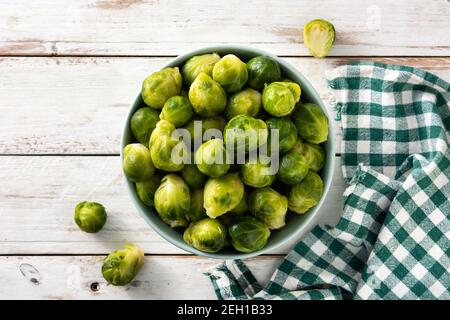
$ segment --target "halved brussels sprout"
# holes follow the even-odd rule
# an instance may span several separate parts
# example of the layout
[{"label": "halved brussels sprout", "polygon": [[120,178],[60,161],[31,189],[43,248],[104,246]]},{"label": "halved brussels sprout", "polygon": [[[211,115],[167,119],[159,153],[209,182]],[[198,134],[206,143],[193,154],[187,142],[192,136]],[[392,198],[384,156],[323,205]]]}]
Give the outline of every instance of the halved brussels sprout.
[{"label": "halved brussels sprout", "polygon": [[207,214],[210,218],[216,218],[237,207],[240,203],[244,194],[244,186],[239,177],[238,173],[230,173],[232,174],[227,174],[218,178],[211,178],[206,182],[204,190],[204,204]]},{"label": "halved brussels sprout", "polygon": [[297,213],[302,214],[306,212],[311,208],[315,206],[320,200],[323,193],[323,182],[319,175],[313,172],[314,171],[309,171],[307,175],[300,183],[293,186],[289,194],[288,201],[288,206],[290,210]]},{"label": "halved brussels sprout", "polygon": [[137,141],[145,146],[148,146],[149,139],[152,132],[156,127],[156,125],[159,120],[159,113],[154,109],[148,107],[144,107],[137,110],[132,116],[130,122],[130,127],[133,134]]},{"label": "halved brussels sprout", "polygon": [[305,140],[312,143],[317,144],[327,141],[328,137],[328,120],[326,116],[319,106],[315,104],[310,103],[306,103],[300,105],[294,113],[293,115],[293,119],[297,127],[298,132],[301,137]]},{"label": "halved brussels sprout", "polygon": [[195,113],[203,117],[210,117],[218,115],[224,111],[227,103],[227,97],[223,88],[207,74],[202,72],[196,78],[189,88],[188,96]]},{"label": "halved brussels sprout", "polygon": [[[249,211],[248,210],[247,195],[245,191],[241,201],[240,202],[236,207],[228,212],[229,213],[233,215],[241,215]],[[223,215],[222,217],[224,217]]]},{"label": "halved brussels sprout", "polygon": [[312,55],[317,58],[322,58],[326,56],[333,45],[335,40],[335,30],[334,26],[330,22],[323,19],[316,19],[307,23],[304,27],[303,32],[303,36],[304,42],[310,53]]},{"label": "halved brussels sprout", "polygon": [[112,252],[104,259],[102,267],[102,274],[105,280],[109,283],[116,286],[123,286],[131,282],[141,269],[144,263],[144,253],[142,249],[135,245],[131,244],[127,244],[123,250],[119,250]]},{"label": "halved brussels sprout", "polygon": [[194,188],[198,188],[202,187],[205,183],[206,179],[206,176],[200,172],[196,165],[192,163],[193,164],[186,164],[181,172],[182,177],[187,184],[191,187]]},{"label": "halved brussels sprout", "polygon": [[323,167],[325,163],[325,152],[323,148],[319,145],[314,144],[301,140],[299,137],[297,141],[292,150],[292,151],[300,154],[304,156],[309,165],[309,169],[315,172],[320,171]]},{"label": "halved brussels sprout", "polygon": [[248,88],[233,94],[229,97],[226,109],[226,117],[228,120],[236,116],[241,114],[245,114],[254,117],[260,112],[262,104],[261,99],[261,95],[258,91]]},{"label": "halved brussels sprout", "polygon": [[160,109],[163,108],[165,102],[172,96],[179,95],[181,90],[182,84],[182,80],[181,75],[177,67],[172,68],[168,67],[156,72],[152,74],[144,80],[142,87],[141,95],[144,102],[149,106],[156,109]]},{"label": "halved brussels sprout", "polygon": [[226,149],[224,145],[223,140],[219,139],[212,139],[202,144],[198,150],[196,151],[195,158],[197,166],[200,172],[210,177],[219,177],[227,173],[230,167],[230,165],[227,160],[227,154]]},{"label": "halved brussels sprout", "polygon": [[159,187],[155,192],[154,201],[155,208],[162,220],[167,224],[173,228],[180,227],[184,227],[188,225],[188,217],[190,209],[191,194],[188,186],[181,178],[174,174],[169,174],[164,176]]},{"label": "halved brussels sprout", "polygon": [[193,114],[193,110],[191,104],[187,98],[182,96],[173,96],[166,101],[159,116],[161,120],[162,119],[168,121],[177,127],[179,127],[185,124],[189,121]]},{"label": "halved brussels sprout", "polygon": [[101,230],[106,222],[107,218],[106,210],[100,203],[83,201],[76,206],[75,211],[74,218],[75,222],[82,231],[90,233],[95,233]]},{"label": "halved brussels sprout", "polygon": [[181,171],[184,166],[185,158],[189,152],[184,142],[171,135],[176,129],[174,125],[165,120],[160,120],[157,125],[157,126],[150,136],[149,147],[152,160],[155,167],[166,172],[172,172]]},{"label": "halved brussels sprout", "polygon": [[288,184],[296,184],[303,180],[308,173],[309,167],[308,163],[304,156],[298,153],[292,151],[285,154],[281,159],[279,169],[277,176],[279,180],[283,183]]},{"label": "halved brussels sprout", "polygon": [[260,188],[269,186],[275,181],[276,175],[275,177],[276,172],[272,173],[270,169],[270,163],[264,164],[258,160],[253,162],[248,162],[242,165],[241,166],[241,177],[244,184],[257,188]]},{"label": "halved brussels sprout", "polygon": [[203,206],[204,198],[204,194],[203,189],[199,188],[200,189],[196,189],[191,192],[191,204],[189,213],[189,217],[190,221],[194,221],[194,222],[202,219],[207,218],[206,211]]},{"label": "halved brussels sprout", "polygon": [[288,207],[288,199],[284,196],[273,189],[269,187],[264,187],[266,188],[257,189],[252,192],[249,198],[249,203],[250,213],[258,219],[266,224],[272,230],[281,228],[285,226],[285,219]]},{"label": "halved brussels sprout", "polygon": [[256,149],[267,142],[268,135],[268,131],[266,123],[263,120],[257,119],[247,115],[237,115],[230,120],[226,125],[224,129],[224,137],[225,143],[228,149],[248,152]]},{"label": "halved brussels sprout", "polygon": [[161,182],[161,178],[155,175],[148,180],[143,182],[137,182],[136,184],[136,188],[137,194],[140,200],[146,205],[152,207],[154,206],[154,197],[155,193]]},{"label": "halved brussels sprout", "polygon": [[192,222],[189,226],[184,232],[183,237],[184,241],[196,249],[204,252],[213,253],[217,252],[223,248],[225,244],[227,235],[227,231],[226,227],[221,224],[218,220],[207,218],[201,220],[196,222]]},{"label": "halved brussels sprout", "polygon": [[278,130],[279,142],[279,152],[284,153],[290,150],[295,144],[297,140],[297,129],[294,123],[288,118],[284,117],[285,118],[271,118],[266,121],[269,131],[269,135],[271,130]]},{"label": "halved brussels sprout", "polygon": [[191,57],[182,67],[182,75],[184,80],[188,87],[189,87],[198,75],[202,72],[206,73],[207,75],[212,76],[213,66],[220,60],[220,56],[216,53],[212,53],[210,54],[205,54]]},{"label": "halved brussels sprout", "polygon": [[298,84],[291,82],[273,82],[265,87],[262,94],[262,101],[264,109],[270,114],[277,117],[282,117],[290,114],[294,110],[296,103],[300,100],[301,90],[300,86]]},{"label": "halved brussels sprout", "polygon": [[228,231],[232,245],[237,251],[241,252],[248,253],[260,250],[266,245],[271,233],[269,229],[265,224],[253,217],[249,216],[246,216],[241,218],[235,223],[229,226]]},{"label": "halved brussels sprout", "polygon": [[155,169],[151,156],[150,152],[147,147],[141,144],[137,143],[133,143],[126,146],[123,151],[123,169],[125,174],[130,181],[136,182],[140,182],[148,180],[154,173]]},{"label": "halved brussels sprout", "polygon": [[227,92],[235,92],[241,90],[247,81],[248,77],[247,69],[245,64],[236,56],[232,54],[228,54],[223,57],[214,65],[213,72],[213,79],[219,83]]},{"label": "halved brussels sprout", "polygon": [[[225,119],[221,117],[213,117],[209,118],[196,118],[192,119],[183,127],[188,130],[191,137],[192,142],[200,142],[200,145],[204,141],[203,136],[207,130],[216,131],[216,134],[220,132],[220,136],[212,135],[216,138],[224,138],[222,133],[226,123]],[[210,139],[211,137],[207,137]],[[198,130],[195,129],[198,128]]]},{"label": "halved brussels sprout", "polygon": [[281,73],[280,68],[277,62],[273,59],[269,57],[265,56],[257,56],[248,61],[246,65],[248,72],[248,80],[249,86],[257,90],[261,90],[264,88],[265,84],[269,84],[281,80]]}]

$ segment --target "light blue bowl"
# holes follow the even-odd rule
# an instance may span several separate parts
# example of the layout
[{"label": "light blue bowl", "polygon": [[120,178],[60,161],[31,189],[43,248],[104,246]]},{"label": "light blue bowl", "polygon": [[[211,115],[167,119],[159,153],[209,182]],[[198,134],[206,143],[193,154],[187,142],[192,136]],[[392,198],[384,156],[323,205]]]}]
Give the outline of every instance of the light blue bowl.
[{"label": "light blue bowl", "polygon": [[[304,234],[316,224],[320,214],[320,209],[325,200],[330,187],[333,175],[335,156],[334,135],[331,123],[331,119],[328,115],[327,110],[319,95],[305,77],[292,66],[282,59],[262,50],[240,45],[218,45],[199,49],[180,55],[161,68],[166,67],[181,67],[191,56],[215,52],[222,56],[226,54],[234,54],[240,57],[243,61],[247,61],[253,57],[261,55],[270,56],[278,62],[284,76],[291,79],[300,85],[302,90],[301,97],[302,102],[311,102],[320,106],[329,119],[329,139],[324,145],[326,152],[326,163],[321,173],[324,184],[324,193],[319,203],[313,208],[303,215],[288,213],[285,227],[280,230],[273,231],[267,245],[261,250],[250,253],[240,253],[231,248],[223,250],[217,253],[205,253],[190,246],[183,241],[181,230],[174,230],[162,222],[155,210],[144,205],[138,198],[134,184],[126,179],[126,184],[133,203],[146,222],[159,234],[165,239],[176,246],[184,250],[197,255],[220,259],[243,259],[273,252],[281,246],[301,238]],[[135,141],[129,127],[131,116],[136,110],[145,105],[139,94],[129,110],[124,127],[121,140],[121,160],[123,160],[122,150],[126,145]]]}]

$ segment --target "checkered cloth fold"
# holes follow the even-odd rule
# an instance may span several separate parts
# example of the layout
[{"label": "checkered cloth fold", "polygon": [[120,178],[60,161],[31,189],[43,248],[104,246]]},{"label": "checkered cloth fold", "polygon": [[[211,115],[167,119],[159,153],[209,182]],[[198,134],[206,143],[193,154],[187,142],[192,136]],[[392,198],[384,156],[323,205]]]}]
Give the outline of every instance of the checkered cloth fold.
[{"label": "checkered cloth fold", "polygon": [[219,299],[450,299],[450,96],[450,85],[433,74],[411,67],[361,62],[338,67],[327,75],[329,86],[334,93],[337,118],[341,122],[342,134],[341,154],[343,174],[349,184],[344,194],[344,213],[336,227],[316,226],[283,260],[266,286],[262,287],[242,261],[226,261],[207,273]]}]

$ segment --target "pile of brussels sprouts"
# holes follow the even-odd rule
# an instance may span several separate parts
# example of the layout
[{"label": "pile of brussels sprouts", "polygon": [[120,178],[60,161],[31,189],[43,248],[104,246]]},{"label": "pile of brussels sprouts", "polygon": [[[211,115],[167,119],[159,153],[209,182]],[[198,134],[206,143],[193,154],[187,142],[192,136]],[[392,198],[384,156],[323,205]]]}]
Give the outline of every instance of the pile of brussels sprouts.
[{"label": "pile of brussels sprouts", "polygon": [[[128,179],[135,183],[136,193],[143,204],[154,208],[164,223],[183,232],[185,242],[203,252],[215,253],[229,246],[240,252],[248,253],[262,249],[267,243],[272,231],[285,227],[287,214],[303,214],[318,203],[323,193],[323,182],[319,174],[325,163],[325,152],[321,145],[328,137],[328,119],[316,104],[300,102],[301,88],[299,84],[284,78],[276,61],[269,56],[257,56],[245,62],[235,55],[229,54],[222,57],[215,53],[192,56],[182,67],[168,67],[154,73],[144,80],[141,94],[144,105],[131,116],[130,128],[137,142],[126,146],[123,151],[123,169]],[[275,151],[279,157],[279,168],[277,172],[267,173],[268,164],[260,159],[229,163],[226,159],[240,151],[246,156],[265,147],[272,156]],[[255,139],[242,138],[242,133],[256,132]],[[278,140],[278,151],[271,150],[273,138]],[[177,135],[177,131],[189,134],[187,138],[182,135]],[[271,133],[278,132],[277,137]]]}]

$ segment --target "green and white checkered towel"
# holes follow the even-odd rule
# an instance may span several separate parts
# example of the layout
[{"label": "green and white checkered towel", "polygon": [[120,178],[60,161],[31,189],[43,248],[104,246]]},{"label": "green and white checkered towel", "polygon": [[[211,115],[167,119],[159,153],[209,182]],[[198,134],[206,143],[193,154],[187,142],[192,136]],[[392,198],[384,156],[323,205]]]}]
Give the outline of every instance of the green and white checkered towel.
[{"label": "green and white checkered towel", "polygon": [[328,75],[328,83],[334,94],[338,119],[342,128],[342,143],[341,148],[343,175],[350,183],[344,194],[344,209],[342,218],[336,227],[317,226],[288,254],[265,287],[260,286],[242,261],[226,261],[208,273],[219,299],[446,299],[450,299],[450,113],[450,85],[432,74],[410,67],[360,62],[337,68]]}]

